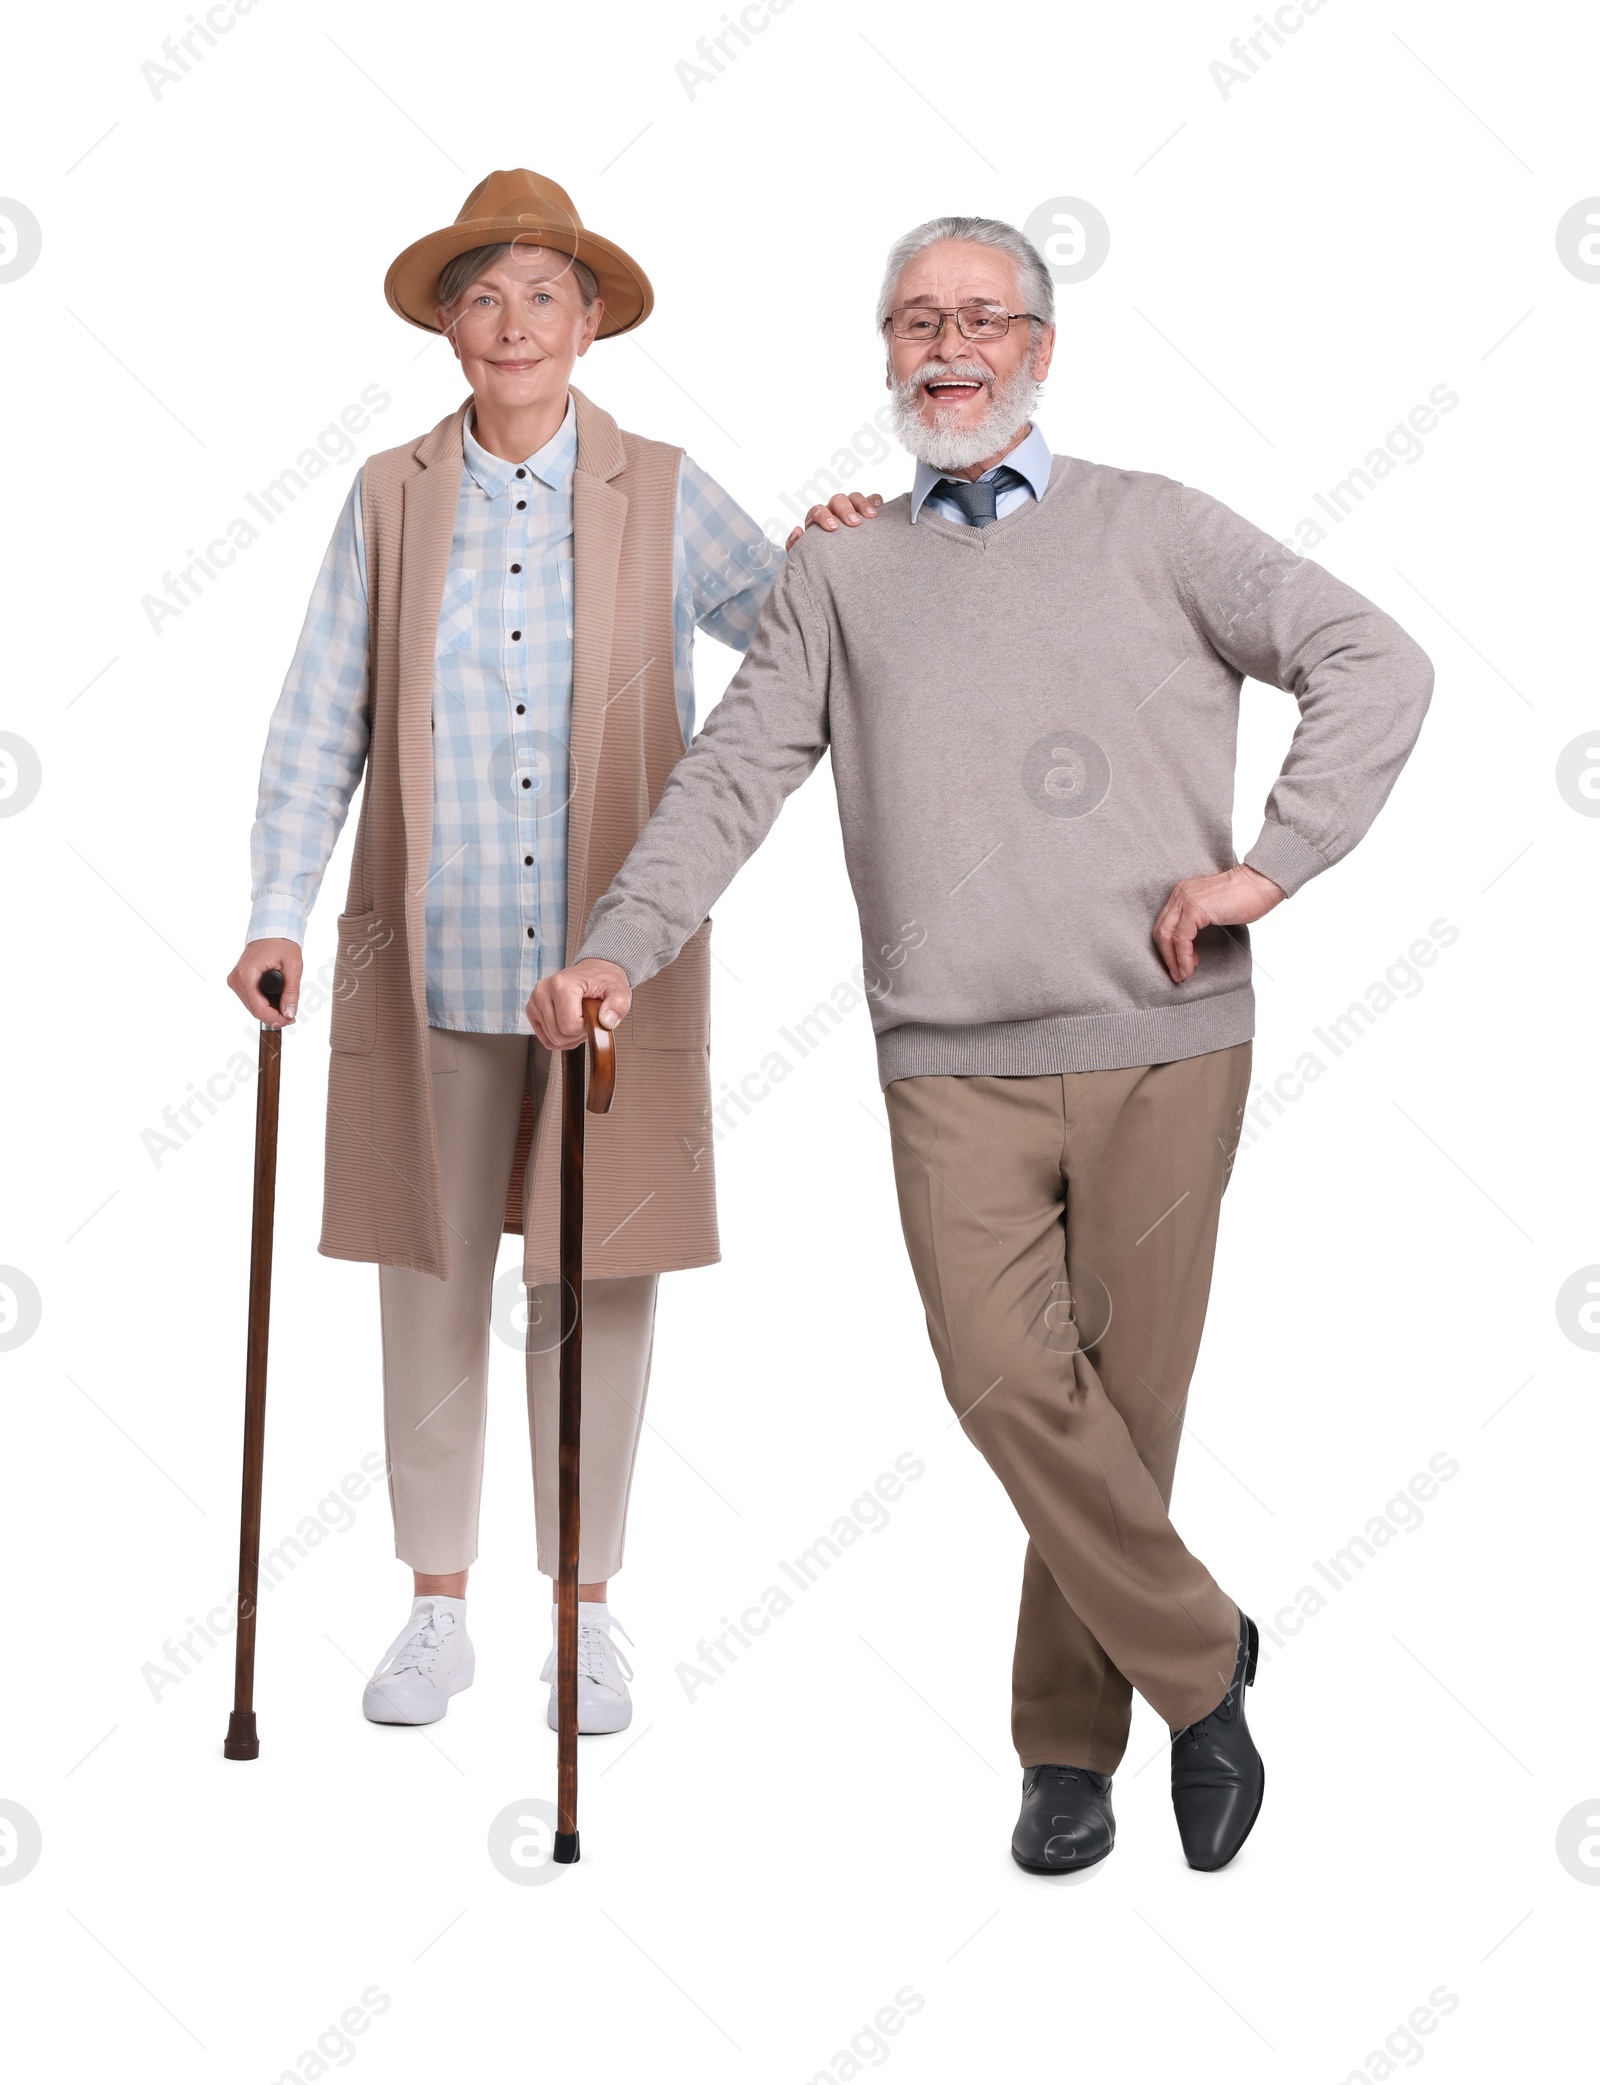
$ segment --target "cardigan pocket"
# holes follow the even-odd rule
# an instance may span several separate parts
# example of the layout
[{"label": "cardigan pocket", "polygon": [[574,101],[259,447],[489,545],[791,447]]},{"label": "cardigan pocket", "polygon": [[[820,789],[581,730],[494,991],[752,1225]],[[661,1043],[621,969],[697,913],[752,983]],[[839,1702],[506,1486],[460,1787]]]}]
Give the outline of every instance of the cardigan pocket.
[{"label": "cardigan pocket", "polygon": [[475,625],[476,572],[469,569],[455,569],[448,574],[441,602],[436,643],[436,656],[465,648],[472,642]]},{"label": "cardigan pocket", "polygon": [[378,952],[393,940],[393,930],[376,910],[341,915],[337,922],[338,941],[330,1029],[330,1050],[344,1054],[370,1054],[375,1047],[377,971]]},{"label": "cardigan pocket", "polygon": [[709,1046],[709,948],[711,922],[708,918],[684,945],[676,959],[634,991],[631,1014],[634,1044],[644,1048],[668,1050],[700,1050]]}]

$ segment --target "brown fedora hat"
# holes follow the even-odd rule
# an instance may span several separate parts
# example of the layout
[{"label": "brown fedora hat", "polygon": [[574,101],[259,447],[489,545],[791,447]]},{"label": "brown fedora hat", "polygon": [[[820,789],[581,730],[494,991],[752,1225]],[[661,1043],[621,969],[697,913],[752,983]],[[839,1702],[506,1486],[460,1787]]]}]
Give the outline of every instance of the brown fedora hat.
[{"label": "brown fedora hat", "polygon": [[495,170],[470,193],[453,224],[410,245],[390,264],[383,290],[390,307],[413,325],[437,333],[435,292],[440,271],[453,257],[480,246],[515,241],[564,253],[584,262],[594,272],[605,306],[597,338],[630,330],[650,314],[654,296],[646,275],[624,250],[584,228],[570,197],[557,183],[528,169]]}]

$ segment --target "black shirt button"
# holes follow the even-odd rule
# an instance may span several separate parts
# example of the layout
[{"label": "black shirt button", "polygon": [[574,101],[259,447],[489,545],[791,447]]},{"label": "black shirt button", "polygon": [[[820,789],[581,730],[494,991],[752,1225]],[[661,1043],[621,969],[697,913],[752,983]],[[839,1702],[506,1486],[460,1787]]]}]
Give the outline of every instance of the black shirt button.
[{"label": "black shirt button", "polygon": [[524,856],[524,865],[532,866],[534,858],[530,855]]},{"label": "black shirt button", "polygon": [[531,779],[526,777],[522,781],[522,787],[525,789],[531,788]]},{"label": "black shirt button", "polygon": [[516,504],[517,510],[521,511],[526,508],[526,500],[519,500]]},{"label": "black shirt button", "polygon": [[520,641],[522,634],[520,630],[514,630],[511,634],[512,641]]},{"label": "black shirt button", "polygon": [[525,713],[525,705],[519,703],[516,706],[516,712],[518,715]]},{"label": "black shirt button", "polygon": [[509,569],[514,574],[520,573],[522,568],[520,563],[513,563]]},{"label": "black shirt button", "polygon": [[526,929],[528,938],[535,938],[535,929],[531,926]]},{"label": "black shirt button", "polygon": [[515,472],[515,476],[519,479],[525,478],[527,474],[524,468],[518,467]]}]

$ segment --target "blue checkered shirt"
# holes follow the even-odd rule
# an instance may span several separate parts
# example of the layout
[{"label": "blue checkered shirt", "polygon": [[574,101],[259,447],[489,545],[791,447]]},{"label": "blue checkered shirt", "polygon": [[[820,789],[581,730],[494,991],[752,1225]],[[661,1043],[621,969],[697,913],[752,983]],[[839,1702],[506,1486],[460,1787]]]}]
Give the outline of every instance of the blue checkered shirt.
[{"label": "blue checkered shirt", "polygon": [[[489,454],[465,424],[462,483],[436,642],[433,699],[434,821],[425,913],[427,1011],[430,1025],[474,1032],[528,1034],[524,1004],[539,978],[565,963],[568,745],[572,697],[573,475],[578,447],[571,401],[562,427],[520,466]],[[359,472],[323,560],[297,649],[269,727],[251,846],[253,887],[249,940],[282,936],[298,943],[363,768],[369,743],[369,629]],[[674,566],[675,688],[685,745],[694,733],[693,634],[697,627],[743,652],[782,556],[750,518],[686,456],[678,482]]]}]

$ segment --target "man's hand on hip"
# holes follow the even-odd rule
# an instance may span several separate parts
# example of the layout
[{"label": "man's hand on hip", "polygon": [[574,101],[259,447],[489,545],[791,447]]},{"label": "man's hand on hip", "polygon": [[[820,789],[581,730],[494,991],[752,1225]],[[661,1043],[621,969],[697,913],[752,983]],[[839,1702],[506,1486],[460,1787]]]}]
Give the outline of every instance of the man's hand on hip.
[{"label": "man's hand on hip", "polygon": [[1233,926],[1255,922],[1284,900],[1285,891],[1254,868],[1241,865],[1226,872],[1187,878],[1175,885],[1155,923],[1152,935],[1173,982],[1183,984],[1196,970],[1195,937],[1207,925]]},{"label": "man's hand on hip", "polygon": [[625,971],[615,963],[597,959],[570,966],[541,980],[527,1001],[526,1014],[538,1040],[550,1049],[570,1049],[586,1037],[582,1003],[586,997],[601,1000],[600,1023],[608,1029],[615,1029],[629,1012],[633,992]]}]

